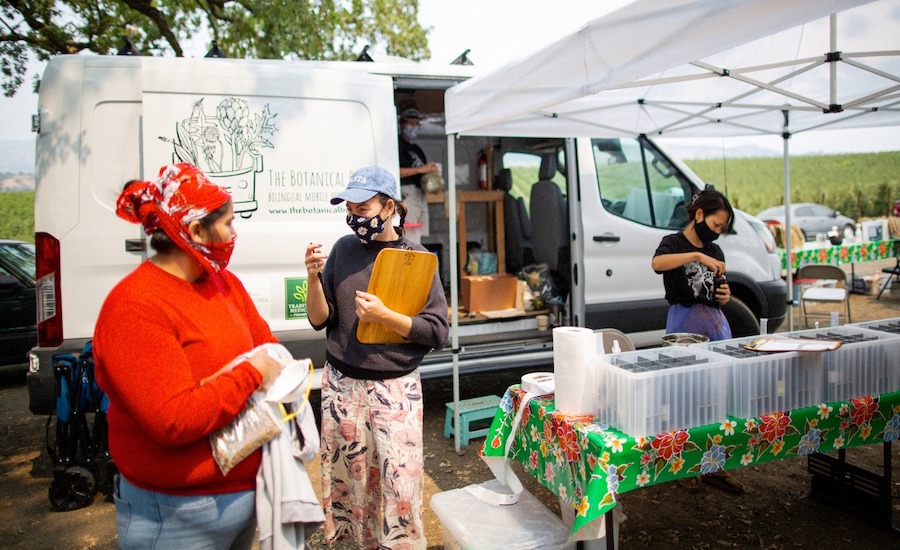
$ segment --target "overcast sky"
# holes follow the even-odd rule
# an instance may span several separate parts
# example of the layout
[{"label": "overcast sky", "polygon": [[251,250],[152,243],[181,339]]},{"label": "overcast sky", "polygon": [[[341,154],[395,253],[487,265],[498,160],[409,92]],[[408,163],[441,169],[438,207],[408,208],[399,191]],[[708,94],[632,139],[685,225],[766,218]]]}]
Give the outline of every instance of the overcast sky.
[{"label": "overcast sky", "polygon": [[[478,67],[493,68],[520,57],[560,37],[575,31],[585,22],[627,4],[631,0],[561,0],[554,2],[541,0],[420,0],[419,22],[430,29],[429,42],[433,61],[448,63],[465,50],[470,49],[469,57]],[[828,131],[795,135],[790,142],[791,153],[799,154],[900,150],[900,127],[864,130]],[[31,139],[31,115],[36,112],[36,96],[29,91],[31,74],[15,98],[0,98],[0,126],[3,140]],[[761,137],[757,138],[729,138],[724,143],[720,140],[704,140],[720,147],[729,147],[751,143],[779,153],[782,147],[780,138]],[[880,0],[884,28],[893,29],[892,38],[900,27],[900,0]],[[185,47],[186,56],[197,57],[204,55],[209,46],[204,41],[198,41]],[[34,64],[35,71],[42,70],[42,66]],[[892,49],[900,49],[895,43]]]}]

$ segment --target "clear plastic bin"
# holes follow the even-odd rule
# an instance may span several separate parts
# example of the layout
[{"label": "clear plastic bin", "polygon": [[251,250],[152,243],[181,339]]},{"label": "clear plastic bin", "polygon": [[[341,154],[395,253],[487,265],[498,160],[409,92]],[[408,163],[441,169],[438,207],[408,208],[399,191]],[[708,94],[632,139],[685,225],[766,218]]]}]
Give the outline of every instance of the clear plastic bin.
[{"label": "clear plastic bin", "polygon": [[721,422],[726,417],[726,390],[728,362],[725,357],[698,348],[676,347],[664,347],[598,357],[597,404],[595,416],[631,436],[638,437]]},{"label": "clear plastic bin", "polygon": [[[455,550],[491,550],[499,548],[520,549],[574,549],[576,544],[567,544],[570,529],[535,497],[527,491],[522,492],[519,502],[508,506],[498,506],[482,501],[464,488],[434,494],[430,501],[431,507],[441,522],[444,548]],[[496,480],[490,480],[479,485],[494,491],[510,493],[509,489]]]},{"label": "clear plastic bin", "polygon": [[896,318],[887,319],[848,324],[847,327],[857,326],[871,330],[890,333],[891,334],[900,335],[900,317]]},{"label": "clear plastic bin", "polygon": [[725,356],[730,364],[727,386],[727,413],[740,418],[756,417],[776,412],[817,405],[822,402],[825,388],[824,381],[825,375],[824,358],[822,354],[793,352],[776,352],[764,353],[748,350],[744,346],[761,337],[753,336],[693,345],[690,349],[701,348]]},{"label": "clear plastic bin", "polygon": [[826,372],[824,401],[846,400],[867,395],[878,395],[900,389],[900,335],[893,334],[852,325],[845,325],[836,327],[789,332],[787,336],[839,341],[843,343],[837,350],[822,352]]}]

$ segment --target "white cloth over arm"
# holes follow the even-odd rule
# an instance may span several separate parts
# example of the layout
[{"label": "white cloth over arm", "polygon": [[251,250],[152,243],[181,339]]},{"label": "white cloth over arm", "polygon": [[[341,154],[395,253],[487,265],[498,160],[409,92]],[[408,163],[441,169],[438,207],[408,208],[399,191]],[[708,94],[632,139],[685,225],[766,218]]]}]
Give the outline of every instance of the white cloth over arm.
[{"label": "white cloth over arm", "polygon": [[295,417],[282,423],[282,433],[264,445],[261,465],[257,474],[256,513],[260,536],[260,550],[294,549],[305,547],[308,539],[324,521],[324,514],[311,483],[304,463],[315,458],[320,448],[320,441],[314,414],[303,389],[308,384],[311,374],[308,361],[290,361],[290,355],[285,348],[270,350],[274,355],[288,363],[267,394],[268,404],[281,416],[279,401],[291,401],[293,411],[299,411]]},{"label": "white cloth over arm", "polygon": [[316,457],[319,449],[319,437],[312,408],[307,404],[293,420],[283,423],[283,433],[263,446],[263,459],[257,475],[256,510],[260,536],[260,550],[296,549],[304,547],[308,539],[324,521],[324,514],[311,483],[304,463]]}]

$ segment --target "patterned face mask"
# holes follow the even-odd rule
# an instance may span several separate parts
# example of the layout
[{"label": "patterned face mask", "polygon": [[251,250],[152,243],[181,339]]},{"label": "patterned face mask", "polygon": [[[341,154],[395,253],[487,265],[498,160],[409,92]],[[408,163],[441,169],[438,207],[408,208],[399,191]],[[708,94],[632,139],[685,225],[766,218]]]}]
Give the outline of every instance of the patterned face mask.
[{"label": "patterned face mask", "polygon": [[236,243],[236,236],[229,241],[225,242],[209,242],[202,245],[196,245],[201,252],[205,254],[206,259],[216,271],[220,271],[226,268],[229,263],[231,257]]},{"label": "patterned face mask", "polygon": [[348,214],[346,220],[347,225],[351,228],[356,235],[363,244],[369,244],[375,241],[378,236],[384,231],[385,225],[385,221],[377,214],[369,218],[352,214]]}]

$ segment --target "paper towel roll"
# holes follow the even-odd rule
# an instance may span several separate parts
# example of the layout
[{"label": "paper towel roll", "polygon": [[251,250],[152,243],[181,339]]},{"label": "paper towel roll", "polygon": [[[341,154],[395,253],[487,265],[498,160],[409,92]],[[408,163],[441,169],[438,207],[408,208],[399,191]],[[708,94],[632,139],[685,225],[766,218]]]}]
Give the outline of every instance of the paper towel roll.
[{"label": "paper towel roll", "polygon": [[535,396],[540,396],[554,393],[555,383],[554,373],[550,372],[535,372],[522,375],[521,382],[522,388],[526,393]]},{"label": "paper towel roll", "polygon": [[597,337],[593,330],[581,327],[555,327],[553,331],[555,386],[555,406],[557,411],[569,414],[594,414],[596,389],[593,364],[597,354]]}]

